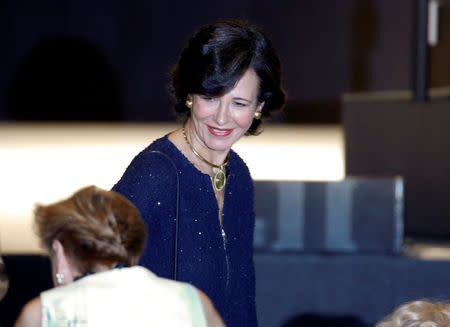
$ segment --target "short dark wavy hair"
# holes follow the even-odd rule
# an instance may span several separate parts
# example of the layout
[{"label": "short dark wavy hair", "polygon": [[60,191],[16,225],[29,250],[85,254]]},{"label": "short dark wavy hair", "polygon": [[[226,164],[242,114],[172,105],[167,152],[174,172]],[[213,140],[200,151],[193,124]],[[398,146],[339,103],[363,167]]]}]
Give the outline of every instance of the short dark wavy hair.
[{"label": "short dark wavy hair", "polygon": [[[262,111],[262,117],[268,117],[272,111],[283,108],[286,97],[281,85],[281,67],[279,58],[269,40],[259,28],[245,21],[239,20],[222,20],[210,25],[203,26],[193,35],[182,52],[178,62],[171,70],[171,83],[169,87],[174,103],[176,113],[184,113],[189,115],[190,110],[185,104],[188,94],[200,94],[210,96],[220,96],[231,90],[248,69],[254,69],[260,81],[258,99],[258,103],[265,102]],[[246,135],[258,135],[261,130],[261,120],[254,119]]]}]

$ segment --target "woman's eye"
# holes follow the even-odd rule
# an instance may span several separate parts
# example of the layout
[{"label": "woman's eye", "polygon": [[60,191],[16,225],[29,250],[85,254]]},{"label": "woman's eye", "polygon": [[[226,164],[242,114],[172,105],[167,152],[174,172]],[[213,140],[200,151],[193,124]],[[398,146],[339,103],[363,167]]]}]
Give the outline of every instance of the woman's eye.
[{"label": "woman's eye", "polygon": [[201,96],[202,99],[206,101],[210,101],[209,102],[216,100],[215,99],[214,97],[205,96]]},{"label": "woman's eye", "polygon": [[239,107],[246,107],[247,105],[247,103],[239,102],[235,102],[235,105]]}]

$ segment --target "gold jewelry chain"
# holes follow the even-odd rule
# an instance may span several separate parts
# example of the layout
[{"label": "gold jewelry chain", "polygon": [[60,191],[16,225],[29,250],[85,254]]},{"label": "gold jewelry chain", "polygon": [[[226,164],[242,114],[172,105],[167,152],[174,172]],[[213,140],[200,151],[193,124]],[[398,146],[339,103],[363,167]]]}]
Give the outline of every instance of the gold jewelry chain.
[{"label": "gold jewelry chain", "polygon": [[228,164],[229,160],[229,154],[227,157],[224,162],[220,165],[217,165],[207,160],[196,151],[189,140],[186,133],[185,124],[183,124],[182,131],[182,133],[186,142],[189,146],[191,150],[194,154],[196,156],[205,163],[214,168],[217,168],[218,170],[211,179],[212,179],[212,184],[214,189],[219,192],[225,187],[227,179],[226,178],[226,173],[225,168]]}]

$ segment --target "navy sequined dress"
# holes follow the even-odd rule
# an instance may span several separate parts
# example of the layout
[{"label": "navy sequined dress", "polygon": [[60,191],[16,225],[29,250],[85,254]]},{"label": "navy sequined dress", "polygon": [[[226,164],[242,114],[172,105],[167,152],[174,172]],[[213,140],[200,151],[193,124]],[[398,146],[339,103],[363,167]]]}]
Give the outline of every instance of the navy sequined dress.
[{"label": "navy sequined dress", "polygon": [[155,141],[135,157],[113,189],[124,195],[138,207],[148,226],[149,233],[147,247],[139,263],[162,277],[173,278],[175,250],[177,187],[179,192],[177,254],[177,279],[193,284],[208,295],[221,315],[228,327],[248,327],[257,326],[255,302],[255,279],[253,259],[253,234],[255,217],[253,207],[253,184],[247,167],[243,161],[234,151],[230,151],[222,219],[224,234],[221,229],[217,203],[209,176],[199,171],[176,147],[166,136]]}]

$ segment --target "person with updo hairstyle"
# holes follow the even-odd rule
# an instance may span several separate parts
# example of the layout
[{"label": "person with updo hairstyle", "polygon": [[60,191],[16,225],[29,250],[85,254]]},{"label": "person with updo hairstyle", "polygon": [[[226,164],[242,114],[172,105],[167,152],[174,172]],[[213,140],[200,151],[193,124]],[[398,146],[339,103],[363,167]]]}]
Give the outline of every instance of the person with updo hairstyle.
[{"label": "person with updo hairstyle", "polygon": [[35,210],[35,225],[37,234],[43,247],[49,252],[55,288],[45,291],[25,305],[15,325],[17,327],[100,326],[216,326],[225,326],[207,296],[189,284],[160,278],[143,267],[135,266],[144,248],[147,234],[145,225],[137,208],[124,197],[115,192],[102,190],[92,185],[80,190],[67,199],[50,205],[38,205]]},{"label": "person with updo hairstyle", "polygon": [[251,175],[244,161],[231,148],[243,135],[258,135],[262,130],[262,121],[274,111],[282,108],[285,102],[285,94],[281,85],[281,72],[280,61],[270,41],[258,27],[242,20],[223,20],[200,28],[188,41],[171,73],[170,91],[176,111],[183,122],[180,128],[156,140],[135,157],[113,189],[124,195],[138,207],[150,229],[151,249],[145,250],[140,263],[160,276],[188,282],[205,292],[211,299],[228,327],[257,326],[255,302],[255,276],[253,258],[253,238],[255,219],[253,203],[254,193]]},{"label": "person with updo hairstyle", "polygon": [[450,327],[450,304],[442,302],[433,302],[426,300],[418,300],[403,304],[400,306],[391,314],[382,321],[377,324],[376,327]]}]

